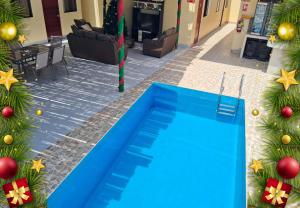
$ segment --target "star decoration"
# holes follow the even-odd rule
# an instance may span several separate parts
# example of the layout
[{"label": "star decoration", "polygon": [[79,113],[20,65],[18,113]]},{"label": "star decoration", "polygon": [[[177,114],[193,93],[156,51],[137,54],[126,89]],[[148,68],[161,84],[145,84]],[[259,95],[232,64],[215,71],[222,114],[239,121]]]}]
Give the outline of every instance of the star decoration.
[{"label": "star decoration", "polygon": [[252,164],[249,166],[252,170],[253,169],[256,174],[259,170],[260,170],[264,169],[261,161],[257,160],[253,160]]},{"label": "star decoration", "polygon": [[26,35],[19,35],[18,40],[22,45],[26,40],[27,40],[25,36]]},{"label": "star decoration", "polygon": [[272,43],[274,43],[276,40],[276,36],[274,35],[270,35],[268,40]]},{"label": "star decoration", "polygon": [[283,69],[281,69],[281,74],[282,74],[280,78],[276,80],[276,82],[283,84],[286,91],[288,90],[291,85],[295,85],[299,84],[294,77],[295,77],[296,70],[289,72]]},{"label": "star decoration", "polygon": [[0,83],[1,85],[5,85],[6,89],[9,91],[11,87],[11,85],[19,81],[13,76],[13,69],[10,69],[8,72],[0,71]]},{"label": "star decoration", "polygon": [[33,164],[31,169],[33,169],[37,171],[39,173],[41,169],[45,168],[46,167],[42,164],[42,160],[41,159],[39,160],[32,160]]}]

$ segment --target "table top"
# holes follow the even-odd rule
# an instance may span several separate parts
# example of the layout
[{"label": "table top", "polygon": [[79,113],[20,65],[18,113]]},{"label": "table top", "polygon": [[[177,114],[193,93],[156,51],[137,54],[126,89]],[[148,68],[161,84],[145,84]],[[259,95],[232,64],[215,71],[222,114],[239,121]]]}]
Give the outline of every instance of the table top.
[{"label": "table top", "polygon": [[37,55],[38,53],[46,51],[49,51],[51,46],[47,46],[40,44],[34,44],[36,45],[32,45],[24,47],[18,49],[14,49],[13,52],[14,56],[12,57],[12,61],[20,61],[26,59],[31,58]]}]

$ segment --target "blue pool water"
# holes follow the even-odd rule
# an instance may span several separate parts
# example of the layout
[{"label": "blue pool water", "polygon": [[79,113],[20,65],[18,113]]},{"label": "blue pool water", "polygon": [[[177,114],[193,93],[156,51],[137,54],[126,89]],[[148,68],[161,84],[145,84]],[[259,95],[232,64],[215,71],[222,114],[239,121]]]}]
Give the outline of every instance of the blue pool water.
[{"label": "blue pool water", "polygon": [[[218,115],[216,111],[218,95],[160,84],[153,84],[96,146],[81,162],[52,194],[49,199],[49,208],[62,208],[67,207],[80,208],[184,208],[246,208],[245,182],[245,140],[244,101],[241,100],[236,118]],[[237,103],[237,99],[229,97],[222,97],[222,102],[233,105]]]}]

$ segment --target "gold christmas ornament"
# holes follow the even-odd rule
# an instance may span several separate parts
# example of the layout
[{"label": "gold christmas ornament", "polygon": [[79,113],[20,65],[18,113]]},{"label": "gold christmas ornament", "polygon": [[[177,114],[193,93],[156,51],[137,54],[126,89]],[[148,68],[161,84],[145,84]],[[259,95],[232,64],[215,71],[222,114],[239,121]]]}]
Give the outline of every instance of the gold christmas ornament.
[{"label": "gold christmas ornament", "polygon": [[12,135],[6,135],[4,138],[4,143],[8,145],[12,144],[13,143],[13,139]]},{"label": "gold christmas ornament", "polygon": [[285,144],[289,144],[291,141],[291,137],[289,135],[286,135],[282,136],[282,143]]},{"label": "gold christmas ornament", "polygon": [[296,70],[289,72],[284,69],[281,69],[281,74],[282,74],[280,78],[275,81],[284,85],[284,89],[287,91],[291,85],[295,85],[299,84],[294,77],[295,77]]},{"label": "gold christmas ornament", "polygon": [[286,23],[281,23],[278,28],[278,35],[280,38],[281,39],[285,41],[289,41],[293,39],[295,37],[296,33],[296,29],[295,25],[291,23],[285,22]]},{"label": "gold christmas ornament", "polygon": [[41,109],[37,109],[35,113],[37,116],[42,116],[43,115],[43,111]]},{"label": "gold christmas ornament", "polygon": [[26,39],[25,35],[19,35],[18,40],[19,43],[24,44],[24,42],[28,39]]},{"label": "gold christmas ornament", "polygon": [[258,160],[253,160],[252,164],[249,166],[251,169],[254,169],[252,170],[256,173],[260,170],[264,169],[262,163],[262,161]]},{"label": "gold christmas ornament", "polygon": [[252,109],[252,115],[254,116],[258,116],[260,112],[259,111],[258,109],[254,109],[253,111]]},{"label": "gold christmas ornament", "polygon": [[13,76],[13,69],[10,69],[8,72],[0,71],[0,83],[1,85],[5,85],[6,89],[9,91],[11,87],[11,85],[19,81]]},{"label": "gold christmas ornament", "polygon": [[42,164],[42,160],[41,159],[39,160],[32,160],[32,168],[30,168],[35,170],[39,173],[41,169],[45,168],[46,167]]},{"label": "gold christmas ornament", "polygon": [[10,22],[5,22],[1,24],[0,25],[0,38],[6,41],[8,41],[12,40],[16,37],[17,33],[17,29],[15,25],[16,24],[14,24]]}]

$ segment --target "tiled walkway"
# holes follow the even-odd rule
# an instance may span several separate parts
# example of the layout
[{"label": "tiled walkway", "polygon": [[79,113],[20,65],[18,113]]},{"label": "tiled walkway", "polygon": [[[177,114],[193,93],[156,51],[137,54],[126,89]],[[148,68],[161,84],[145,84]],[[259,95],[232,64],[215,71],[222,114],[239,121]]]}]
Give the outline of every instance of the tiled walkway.
[{"label": "tiled walkway", "polygon": [[[62,138],[67,134],[83,124],[89,118],[118,99],[121,95],[118,91],[118,66],[109,65],[97,62],[75,58],[70,55],[67,58],[69,74],[67,75],[65,69],[61,64],[54,73],[50,68],[41,70],[38,82],[27,82],[34,97],[35,103],[35,108],[40,108],[44,110],[44,115],[38,119],[37,127],[33,133],[32,139],[33,145],[33,151],[37,153],[41,152],[51,146],[57,147],[56,142]],[[155,72],[159,70],[167,63],[184,52],[188,48],[185,46],[180,46],[177,50],[160,59],[142,55],[142,49],[130,49],[127,57],[125,70],[126,90],[133,88]],[[87,142],[80,138],[66,138],[69,140],[75,140],[83,144]]]},{"label": "tiled walkway", "polygon": [[[181,55],[168,63],[161,69],[133,88],[121,95],[118,100],[103,108],[102,111],[96,114],[89,119],[81,126],[77,128],[55,144],[45,150],[41,156],[45,161],[47,168],[47,181],[49,181],[48,193],[51,193],[55,188],[74,167],[95,145],[110,127],[123,115],[142,92],[150,86],[152,82],[156,81],[210,92],[217,93],[219,89],[222,75],[225,70],[226,73],[225,90],[224,94],[236,97],[238,92],[238,85],[242,74],[245,74],[245,82],[243,90],[243,97],[246,102],[246,118],[247,158],[248,163],[252,158],[259,159],[259,144],[261,144],[261,139],[255,128],[260,117],[254,117],[250,114],[252,109],[257,108],[263,113],[263,109],[260,103],[260,97],[268,82],[274,76],[268,75],[257,69],[256,64],[247,64],[242,67],[235,62],[227,63],[219,63],[215,60],[208,59],[214,56],[209,54],[220,44],[222,44],[221,40],[226,40],[234,28],[232,25],[227,25],[211,37],[208,38],[200,45],[187,50]],[[219,51],[226,55],[227,51]],[[221,48],[228,50],[222,46]]]}]

